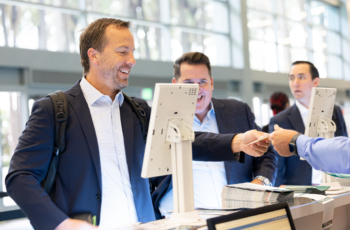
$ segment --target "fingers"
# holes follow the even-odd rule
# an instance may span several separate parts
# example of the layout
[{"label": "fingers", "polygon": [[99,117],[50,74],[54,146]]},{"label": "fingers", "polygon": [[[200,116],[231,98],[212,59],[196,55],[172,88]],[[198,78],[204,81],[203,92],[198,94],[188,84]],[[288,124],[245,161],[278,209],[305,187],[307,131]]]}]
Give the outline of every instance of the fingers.
[{"label": "fingers", "polygon": [[263,140],[258,142],[257,141],[256,145],[261,147],[268,148],[270,145],[270,141],[266,142],[267,141]]},{"label": "fingers", "polygon": [[280,128],[276,123],[274,126],[275,131],[278,131],[282,129],[283,128]]},{"label": "fingers", "polygon": [[266,153],[268,151],[268,147],[265,147],[259,146],[255,144],[253,145],[252,145],[249,147],[255,151],[258,151],[262,153]]},{"label": "fingers", "polygon": [[252,154],[248,154],[255,157],[259,157],[265,154],[263,153],[265,152],[255,151],[254,150],[250,153]]}]

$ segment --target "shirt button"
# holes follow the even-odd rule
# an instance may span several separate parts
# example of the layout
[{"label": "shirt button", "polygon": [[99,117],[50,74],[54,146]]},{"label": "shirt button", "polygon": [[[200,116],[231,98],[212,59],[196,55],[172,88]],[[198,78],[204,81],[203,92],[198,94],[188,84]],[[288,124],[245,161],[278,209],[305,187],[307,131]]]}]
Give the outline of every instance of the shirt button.
[{"label": "shirt button", "polygon": [[101,194],[96,194],[96,198],[99,202],[101,199]]}]

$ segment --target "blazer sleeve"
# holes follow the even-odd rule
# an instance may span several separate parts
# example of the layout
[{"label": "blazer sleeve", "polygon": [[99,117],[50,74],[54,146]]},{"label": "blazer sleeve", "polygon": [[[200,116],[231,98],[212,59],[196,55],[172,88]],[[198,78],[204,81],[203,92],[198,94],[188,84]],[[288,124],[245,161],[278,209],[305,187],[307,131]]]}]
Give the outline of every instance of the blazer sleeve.
[{"label": "blazer sleeve", "polygon": [[[245,155],[243,152],[235,153],[232,152],[231,144],[233,137],[237,134],[219,134],[203,132],[195,132],[195,139],[192,145],[193,160],[200,161],[236,161],[244,163],[245,159]],[[136,98],[138,102],[146,112],[148,120],[150,119],[151,108],[148,105],[143,99]]]},{"label": "blazer sleeve", "polygon": [[231,144],[232,140],[236,134],[219,134],[203,132],[195,132],[195,140],[192,144],[193,160],[200,161],[238,161],[244,163],[245,158],[245,154],[243,152],[235,153],[232,152]]},{"label": "blazer sleeve", "polygon": [[348,134],[345,121],[340,107],[339,106],[335,106],[334,109],[335,110],[336,122],[337,129],[335,133],[335,136],[343,136],[348,137]]},{"label": "blazer sleeve", "polygon": [[[47,111],[53,111],[53,107],[48,109],[42,101],[51,99],[47,98],[42,100],[36,101],[33,106],[32,113],[20,138],[14,154],[11,160],[8,174],[5,179],[7,191],[9,195],[18,205],[30,220],[35,229],[54,229],[64,220],[69,217],[59,209],[51,200],[49,196],[41,187],[40,183],[45,177],[47,173],[53,150],[54,130],[54,114]],[[47,105],[52,105],[51,101],[47,101]]]},{"label": "blazer sleeve", "polygon": [[[273,150],[272,146],[270,145],[267,151],[263,156],[259,157],[253,158],[253,171],[254,177],[259,176],[263,176],[268,178],[272,184],[273,185],[275,181],[277,173],[277,156],[275,152]],[[256,125],[255,121],[255,117],[253,113],[251,111],[248,105],[246,103],[245,108],[246,106],[246,111],[249,124],[249,129],[256,129],[260,131],[261,129],[260,127]]]}]

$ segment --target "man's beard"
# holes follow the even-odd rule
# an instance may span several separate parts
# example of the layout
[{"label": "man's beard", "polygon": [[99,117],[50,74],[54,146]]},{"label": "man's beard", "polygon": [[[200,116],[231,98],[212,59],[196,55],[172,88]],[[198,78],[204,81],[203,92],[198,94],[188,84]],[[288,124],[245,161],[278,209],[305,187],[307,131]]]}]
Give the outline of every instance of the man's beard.
[{"label": "man's beard", "polygon": [[[119,90],[121,90],[127,87],[129,82],[128,83],[128,79],[125,79],[127,80],[117,81],[116,83]],[[117,74],[117,78],[118,80],[118,76]]]},{"label": "man's beard", "polygon": [[129,82],[128,83],[128,79],[123,79],[119,76],[118,75],[119,71],[119,67],[118,69],[112,69],[114,70],[107,69],[103,69],[102,71],[102,75],[106,77],[108,79],[107,82],[109,82],[111,84],[116,86],[116,90],[121,90],[127,87]]}]

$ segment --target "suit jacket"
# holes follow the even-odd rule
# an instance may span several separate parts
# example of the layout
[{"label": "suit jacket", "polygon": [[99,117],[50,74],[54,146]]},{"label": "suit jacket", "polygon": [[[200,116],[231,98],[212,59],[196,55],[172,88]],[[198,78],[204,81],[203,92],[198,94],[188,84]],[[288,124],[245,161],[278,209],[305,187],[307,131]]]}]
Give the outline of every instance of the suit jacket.
[{"label": "suit jacket", "polygon": [[[43,98],[34,103],[31,115],[21,136],[17,147],[11,160],[9,172],[6,178],[6,184],[8,193],[20,207],[30,220],[35,229],[42,229],[46,230],[53,229],[68,217],[78,213],[89,212],[97,217],[97,223],[99,225],[102,194],[101,177],[101,168],[97,138],[88,105],[83,94],[78,81],[72,88],[65,92],[68,102],[68,119],[66,133],[66,148],[64,152],[60,153],[56,181],[49,196],[41,187],[40,183],[46,176],[52,154],[54,143],[54,136],[55,116],[52,102],[50,98]],[[150,192],[149,180],[141,177],[141,172],[145,147],[141,130],[140,122],[127,103],[123,103],[120,108],[120,112],[127,162],[137,215],[140,222],[146,222],[155,220]],[[234,135],[230,134],[218,136],[207,133],[196,133],[196,140],[193,144],[193,154],[199,158],[205,153],[221,152],[218,157],[223,159],[236,160],[231,148],[231,142]],[[143,100],[135,98],[145,111],[149,120],[151,110],[147,103]],[[157,179],[153,183],[157,186]]]},{"label": "suit jacket", "polygon": [[[220,134],[239,133],[243,133],[249,130],[256,129],[261,130],[255,123],[255,119],[254,115],[247,104],[233,99],[220,99],[212,98],[213,105],[215,111],[218,128]],[[273,185],[274,183],[276,175],[277,157],[271,146],[268,150],[262,157],[256,158],[249,155],[245,155],[245,161],[226,161],[224,162],[226,173],[227,183],[231,184],[247,182],[251,182],[255,176],[261,175],[267,177]],[[159,187],[152,193],[152,199],[154,206],[157,219],[161,218],[159,210],[160,201],[165,194],[172,189],[172,177],[171,175],[164,177],[163,182],[160,182]],[[200,161],[214,161],[207,155],[199,159],[194,156],[193,159]],[[216,161],[225,161],[219,159]]]},{"label": "suit jacket", "polygon": [[[288,185],[312,185],[312,168],[307,161],[302,160],[297,156],[286,157],[282,157],[278,155],[278,171],[275,186],[280,186],[281,184]],[[304,134],[305,128],[300,112],[295,103],[293,106],[281,112],[275,116],[270,119],[269,130],[270,132],[274,131],[274,125],[277,124],[281,127],[285,129],[289,129],[294,130],[300,133]],[[344,119],[341,110],[339,106],[335,105],[332,120],[336,123],[337,129],[334,136],[348,136]]]}]

